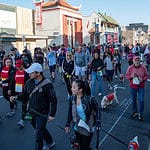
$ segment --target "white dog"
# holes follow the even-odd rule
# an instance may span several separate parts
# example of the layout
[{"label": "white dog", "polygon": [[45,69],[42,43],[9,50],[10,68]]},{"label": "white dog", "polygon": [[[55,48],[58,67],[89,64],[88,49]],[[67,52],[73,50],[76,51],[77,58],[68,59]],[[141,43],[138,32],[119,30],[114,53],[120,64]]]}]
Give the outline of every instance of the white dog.
[{"label": "white dog", "polygon": [[107,95],[103,97],[101,102],[101,106],[102,110],[104,108],[106,108],[113,103],[114,99],[116,102],[117,103],[119,103],[116,93],[116,89],[118,88],[122,89],[126,89],[123,87],[118,87],[116,84],[114,87],[114,92]]}]

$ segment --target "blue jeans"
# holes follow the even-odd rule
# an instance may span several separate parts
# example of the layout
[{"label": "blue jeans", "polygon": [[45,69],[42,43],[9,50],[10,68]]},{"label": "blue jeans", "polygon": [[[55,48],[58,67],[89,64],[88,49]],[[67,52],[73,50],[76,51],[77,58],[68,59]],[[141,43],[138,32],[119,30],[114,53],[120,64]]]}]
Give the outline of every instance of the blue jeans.
[{"label": "blue jeans", "polygon": [[101,76],[96,72],[92,71],[91,78],[92,78],[91,83],[91,95],[94,96],[95,96],[96,84],[96,80],[98,80],[98,93],[102,93],[102,76]]},{"label": "blue jeans", "polygon": [[35,150],[43,150],[43,141],[44,139],[46,143],[49,144],[53,142],[53,140],[51,136],[46,127],[47,119],[48,118],[40,117],[33,117],[31,121],[31,123],[36,132],[35,135]]},{"label": "blue jeans", "polygon": [[133,112],[138,112],[137,101],[137,97],[138,99],[139,109],[139,113],[142,114],[143,114],[144,110],[144,88],[140,88],[136,89],[131,88],[132,103],[132,106]]}]

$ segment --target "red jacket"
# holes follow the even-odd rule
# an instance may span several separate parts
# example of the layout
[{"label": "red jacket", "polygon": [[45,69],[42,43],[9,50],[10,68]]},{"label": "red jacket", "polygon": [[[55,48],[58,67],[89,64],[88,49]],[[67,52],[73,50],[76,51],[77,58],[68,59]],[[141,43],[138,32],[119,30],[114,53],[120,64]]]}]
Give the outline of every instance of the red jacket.
[{"label": "red jacket", "polygon": [[[130,66],[129,66],[126,73],[126,79],[129,80],[130,84],[130,87],[133,88],[137,89],[140,88],[144,88],[145,84],[145,82],[148,78],[149,76],[147,70],[144,65],[140,65],[139,67],[135,67],[134,64]],[[141,79],[141,80],[139,85],[135,84],[133,84],[133,74],[137,74],[135,75]]]}]

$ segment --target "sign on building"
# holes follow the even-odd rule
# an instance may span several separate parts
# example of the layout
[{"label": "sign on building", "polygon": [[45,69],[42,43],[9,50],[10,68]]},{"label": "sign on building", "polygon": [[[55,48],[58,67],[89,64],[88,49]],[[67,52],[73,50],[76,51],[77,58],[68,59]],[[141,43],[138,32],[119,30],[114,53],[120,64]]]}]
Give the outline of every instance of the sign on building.
[{"label": "sign on building", "polygon": [[39,4],[36,5],[35,14],[35,20],[36,24],[42,24],[42,17],[41,4],[37,5]]},{"label": "sign on building", "polygon": [[44,0],[33,0],[33,4],[34,3],[36,8],[35,9],[35,23],[39,25],[42,25],[42,3],[44,3]]}]

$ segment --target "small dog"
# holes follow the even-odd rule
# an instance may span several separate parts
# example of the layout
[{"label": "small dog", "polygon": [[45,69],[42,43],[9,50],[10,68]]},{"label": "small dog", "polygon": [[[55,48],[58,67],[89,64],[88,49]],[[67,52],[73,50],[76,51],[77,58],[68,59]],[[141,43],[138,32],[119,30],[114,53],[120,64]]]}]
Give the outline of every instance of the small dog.
[{"label": "small dog", "polygon": [[123,87],[118,87],[116,84],[114,87],[114,92],[107,95],[103,97],[101,102],[101,106],[102,110],[104,108],[106,108],[113,103],[114,99],[116,102],[117,103],[119,103],[116,93],[116,91],[118,88],[122,89],[126,89]]},{"label": "small dog", "polygon": [[120,82],[124,83],[124,74],[120,74],[119,79]]},{"label": "small dog", "polygon": [[119,103],[118,99],[117,98],[116,93],[111,93],[107,95],[103,97],[103,98],[101,102],[101,108],[106,108],[110,105],[111,105],[114,100],[117,102],[115,103]]}]

